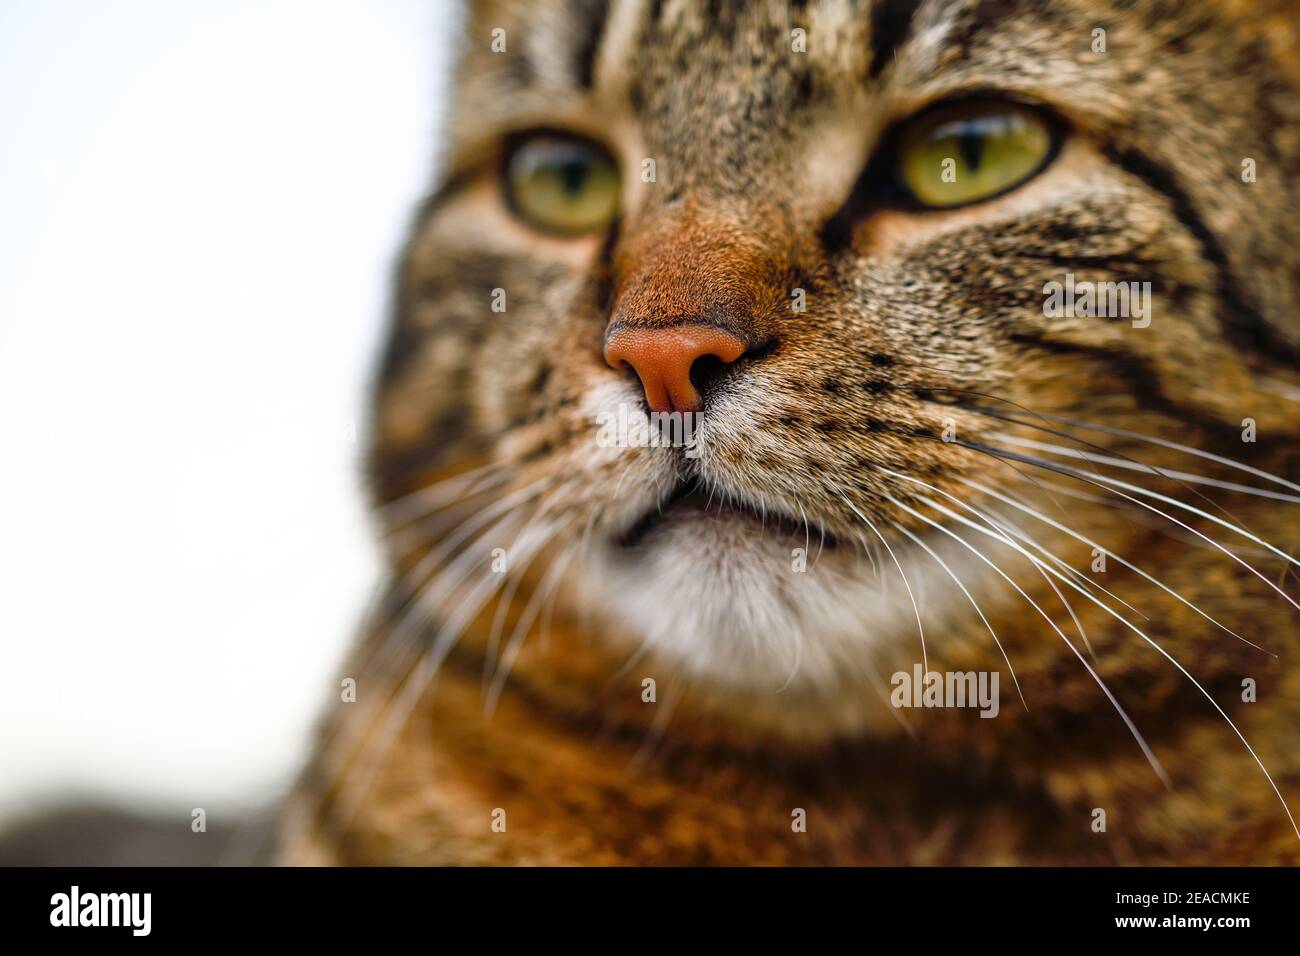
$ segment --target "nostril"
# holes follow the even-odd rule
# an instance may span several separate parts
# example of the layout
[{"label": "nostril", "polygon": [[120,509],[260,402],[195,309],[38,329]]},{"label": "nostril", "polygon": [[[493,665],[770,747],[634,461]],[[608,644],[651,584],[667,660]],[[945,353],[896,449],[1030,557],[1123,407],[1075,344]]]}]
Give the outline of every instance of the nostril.
[{"label": "nostril", "polygon": [[693,380],[697,363],[709,358],[720,365],[734,361],[746,351],[745,343],[737,336],[720,328],[701,324],[662,326],[625,325],[612,328],[606,335],[605,359],[614,369],[630,364],[640,377],[648,404],[653,411],[699,411],[703,402]]},{"label": "nostril", "polygon": [[747,349],[734,359],[725,359],[713,354],[703,355],[695,361],[690,370],[690,378],[697,391],[702,395],[706,395],[717,388],[723,380],[740,372],[741,368],[756,360],[761,359],[776,352],[776,340],[772,339],[759,346]]},{"label": "nostril", "polygon": [[701,357],[694,362],[690,370],[690,379],[697,391],[702,395],[707,395],[723,377],[730,364],[712,354]]}]

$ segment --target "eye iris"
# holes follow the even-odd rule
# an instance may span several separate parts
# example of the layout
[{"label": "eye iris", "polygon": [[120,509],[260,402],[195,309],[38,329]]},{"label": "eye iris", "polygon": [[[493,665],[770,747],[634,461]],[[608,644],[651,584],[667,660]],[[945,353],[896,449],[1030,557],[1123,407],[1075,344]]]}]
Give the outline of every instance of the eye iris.
[{"label": "eye iris", "polygon": [[522,144],[510,155],[507,172],[507,184],[512,208],[530,224],[544,231],[565,234],[579,234],[601,229],[616,215],[619,189],[617,171],[611,159],[595,146],[581,141],[539,136]]},{"label": "eye iris", "polygon": [[900,135],[898,156],[901,176],[914,197],[925,205],[938,208],[958,206],[999,195],[1026,180],[1040,169],[1052,151],[1052,133],[1047,123],[1031,109],[1010,104],[984,104],[952,107],[921,119],[905,128]]}]

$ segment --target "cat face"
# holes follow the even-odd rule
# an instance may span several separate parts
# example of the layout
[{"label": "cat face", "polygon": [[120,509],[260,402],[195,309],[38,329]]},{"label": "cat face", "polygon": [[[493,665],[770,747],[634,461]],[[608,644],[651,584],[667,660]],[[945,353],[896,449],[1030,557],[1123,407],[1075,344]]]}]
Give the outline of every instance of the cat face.
[{"label": "cat face", "polygon": [[[403,515],[446,475],[469,471],[459,529],[394,554],[403,569],[487,560],[493,548],[596,617],[607,640],[650,649],[706,683],[743,692],[855,682],[882,661],[919,660],[918,623],[934,643],[1023,597],[1043,601],[1093,555],[1141,546],[1151,522],[1116,521],[1115,510],[1139,511],[1113,476],[1167,490],[1149,471],[1123,474],[1129,454],[1171,470],[1187,459],[1134,433],[1241,458],[1243,418],[1275,436],[1293,431],[1300,247],[1294,83],[1267,39],[1268,10],[1243,25],[1225,14],[1231,4],[972,2],[715,3],[554,1],[473,5],[466,30],[441,187],[421,213],[402,267],[398,311],[380,380],[371,474],[386,516]],[[1091,470],[1102,457],[1121,464],[1102,481]]]}]

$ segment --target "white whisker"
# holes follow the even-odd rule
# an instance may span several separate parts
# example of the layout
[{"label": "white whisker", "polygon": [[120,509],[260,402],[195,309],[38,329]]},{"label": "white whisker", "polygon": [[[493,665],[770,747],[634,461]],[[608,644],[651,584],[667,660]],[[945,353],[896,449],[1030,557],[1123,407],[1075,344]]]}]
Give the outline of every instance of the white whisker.
[{"label": "white whisker", "polygon": [[1089,538],[1065,526],[1030,508],[1003,496],[996,491],[981,484],[967,479],[959,478],[961,482],[1015,507],[1053,527],[1088,545],[1133,571],[1171,596],[1208,621],[1239,640],[1271,656],[1277,656],[1241,636],[1158,579],[1116,553],[1106,548]]},{"label": "white whisker", "polygon": [[571,546],[550,567],[531,595],[517,622],[511,637],[503,652],[501,661],[495,672],[484,705],[485,716],[494,713],[508,676],[521,649],[529,628],[536,619],[549,590],[558,585],[564,570],[579,550],[576,546]]},{"label": "white whisker", "polygon": [[[1008,532],[1029,545],[1061,570],[1069,574],[1082,586],[1087,590],[1094,588],[1099,590],[1145,620],[1150,620],[1148,616],[1107,588],[1055,555],[1002,513],[991,508],[986,503],[981,510],[985,516],[995,518],[995,523],[1000,529]],[[1032,513],[1028,506],[1023,507]]]},{"label": "white whisker", "polygon": [[383,527],[392,529],[440,509],[458,500],[470,497],[507,480],[511,476],[504,463],[491,463],[453,476],[421,488],[388,502],[377,509],[378,516]]},{"label": "white whisker", "polygon": [[[1094,474],[1091,478],[1085,473],[1065,465],[1051,467],[1093,484],[1101,483],[1130,490],[1188,511],[1222,526],[1261,545],[1291,564],[1300,566],[1300,561],[1244,529],[1218,518],[1199,509],[1155,492],[1106,476]],[[1299,611],[1300,605],[1264,575],[1243,559],[1197,529],[1150,505],[1120,491],[1111,492],[1161,516],[1206,541],[1216,549],[1247,569]],[[1024,459],[1040,467],[1047,467],[1040,461]],[[1003,454],[1016,455],[1002,450]]]},{"label": "white whisker", "polygon": [[1025,710],[1029,710],[1008,655],[992,627],[980,607],[962,581],[943,559],[921,538],[899,523],[891,521],[894,527],[925,551],[950,577],[966,597],[989,632],[1008,667],[1015,687]]},{"label": "white whisker", "polygon": [[[470,624],[490,598],[501,587],[503,575],[489,573],[467,594],[447,617],[412,671],[399,685],[398,692],[385,711],[377,742],[365,755],[364,772],[354,772],[346,782],[344,792],[340,797],[341,817],[346,823],[356,811],[378,772],[391,753],[392,745],[419,700],[428,689],[464,629]],[[569,523],[556,522],[540,531],[536,547],[541,548]]]},{"label": "white whisker", "polygon": [[1013,580],[996,564],[958,535],[932,519],[887,494],[886,499],[901,509],[952,538],[972,552],[975,556],[988,565],[1005,580],[1036,610],[1076,656],[1112,704],[1138,743],[1150,765],[1166,787],[1172,787],[1167,774],[1136,726],[1100,676],[1064,633],[1044,610]]},{"label": "white whisker", "polygon": [[[1175,666],[1211,704],[1228,724],[1253,758],[1278,798],[1299,840],[1300,829],[1290,809],[1268,770],[1238,727],[1218,703],[1181,663],[1142,630],[1104,603],[1086,593],[1067,578],[1051,569],[1063,582],[1089,597],[1098,606],[1139,636]],[[978,526],[934,502],[926,502],[941,512],[978,531],[984,532]]]},{"label": "white whisker", "polygon": [[996,433],[990,437],[1007,443],[1042,451],[1068,458],[1102,464],[1116,468],[1151,474],[1191,484],[1195,484],[1287,502],[1300,503],[1300,496],[1293,495],[1165,468],[1158,469],[1145,463],[1127,460],[1020,437],[1005,433]]},{"label": "white whisker", "polygon": [[1185,445],[1164,439],[1146,435],[1111,426],[1073,420],[1040,413],[1038,417],[1061,424],[1147,442],[1215,462],[1248,473],[1291,489],[1300,493],[1300,484],[1296,484],[1273,474],[1226,457],[1204,451]]},{"label": "white whisker", "polygon": [[909,581],[891,546],[875,526],[848,498],[845,494],[836,487],[837,491],[849,507],[868,527],[876,536],[885,547],[899,572],[914,610],[920,636],[923,664],[924,668],[928,671],[928,659],[925,642],[924,631],[919,608]]}]

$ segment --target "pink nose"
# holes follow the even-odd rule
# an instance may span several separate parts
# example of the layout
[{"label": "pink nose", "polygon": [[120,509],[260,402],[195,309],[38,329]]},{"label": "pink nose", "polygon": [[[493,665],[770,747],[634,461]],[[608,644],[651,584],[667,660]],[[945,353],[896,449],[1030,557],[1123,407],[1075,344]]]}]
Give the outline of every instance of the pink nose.
[{"label": "pink nose", "polygon": [[702,406],[701,398],[691,379],[691,369],[700,358],[712,356],[725,363],[735,362],[746,350],[744,343],[737,337],[719,328],[703,325],[677,325],[665,327],[645,326],[625,326],[613,329],[606,339],[604,354],[606,360],[614,369],[631,365],[639,375],[650,409],[657,412],[697,412]]}]

